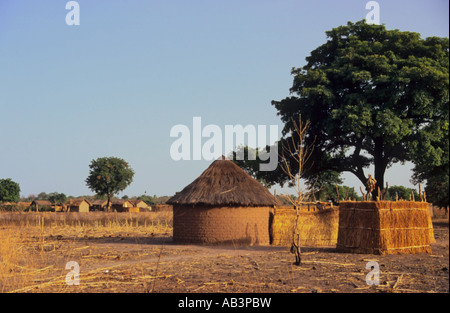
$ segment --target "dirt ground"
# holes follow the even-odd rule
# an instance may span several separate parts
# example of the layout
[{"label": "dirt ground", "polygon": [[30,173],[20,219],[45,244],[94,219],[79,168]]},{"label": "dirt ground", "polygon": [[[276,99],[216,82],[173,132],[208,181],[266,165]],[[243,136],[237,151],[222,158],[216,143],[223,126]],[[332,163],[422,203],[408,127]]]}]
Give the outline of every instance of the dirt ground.
[{"label": "dirt ground", "polygon": [[[155,292],[160,293],[234,292],[257,293],[374,293],[378,292],[401,293],[449,293],[449,226],[448,221],[434,222],[434,231],[437,242],[432,245],[432,254],[398,255],[374,255],[337,253],[333,247],[325,248],[302,248],[302,263],[299,267],[293,264],[295,257],[289,251],[289,247],[272,246],[224,247],[185,245],[177,245],[172,243],[171,233],[155,235],[142,233],[108,234],[99,235],[70,231],[53,231],[44,238],[36,231],[30,234],[26,249],[37,257],[33,270],[23,271],[30,279],[23,287],[5,292],[73,292],[106,293],[110,292],[133,293]],[[66,263],[73,260],[79,264],[79,285],[68,285],[65,278],[71,269],[66,269]],[[368,285],[365,280],[371,269],[366,269],[366,264],[370,261],[377,261],[380,271],[379,284]]]}]

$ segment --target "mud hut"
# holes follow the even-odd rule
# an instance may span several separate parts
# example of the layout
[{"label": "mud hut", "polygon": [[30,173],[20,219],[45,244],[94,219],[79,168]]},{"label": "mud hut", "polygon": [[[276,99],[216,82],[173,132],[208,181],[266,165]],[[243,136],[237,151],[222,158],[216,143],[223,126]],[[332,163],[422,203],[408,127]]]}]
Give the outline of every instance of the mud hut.
[{"label": "mud hut", "polygon": [[50,201],[46,200],[35,200],[31,202],[30,206],[30,210],[33,211],[42,211],[49,210],[52,208],[52,204]]},{"label": "mud hut", "polygon": [[139,208],[141,212],[142,211],[144,212],[147,211],[151,211],[152,208],[146,202],[142,200],[135,200],[131,202],[135,208]]},{"label": "mud hut", "polygon": [[132,208],[134,207],[133,203],[129,200],[125,199],[120,199],[118,200],[113,200],[111,204],[111,208],[113,211],[122,212],[128,212],[130,208]]},{"label": "mud hut", "polygon": [[94,211],[105,211],[105,209],[107,206],[107,200],[95,200],[91,202],[91,210]]},{"label": "mud hut", "polygon": [[92,205],[88,200],[84,199],[70,199],[67,204],[68,212],[88,212],[91,210],[89,210]]},{"label": "mud hut", "polygon": [[212,244],[244,244],[265,245],[269,244],[269,212],[271,208],[278,204],[276,198],[263,186],[233,162],[223,158],[213,162],[199,177],[166,202],[173,205],[173,236],[174,242],[181,243]]},{"label": "mud hut", "polygon": [[431,253],[431,248],[430,243],[435,242],[432,224],[427,202],[402,201],[375,201],[349,202],[340,202],[339,215],[339,226],[337,246],[338,251],[354,253],[387,254],[402,254]]}]

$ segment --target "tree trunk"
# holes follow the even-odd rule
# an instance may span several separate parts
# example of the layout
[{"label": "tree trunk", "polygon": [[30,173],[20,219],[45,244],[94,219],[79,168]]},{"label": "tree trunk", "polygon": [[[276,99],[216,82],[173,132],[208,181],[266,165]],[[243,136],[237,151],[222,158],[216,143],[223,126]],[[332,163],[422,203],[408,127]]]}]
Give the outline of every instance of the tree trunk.
[{"label": "tree trunk", "polygon": [[364,186],[365,186],[367,181],[367,177],[364,175],[364,171],[363,171],[362,167],[358,167],[357,170],[352,172],[361,182],[363,185]]},{"label": "tree trunk", "polygon": [[107,204],[106,209],[107,207],[107,212],[111,212],[111,196],[109,193],[107,196]]},{"label": "tree trunk", "polygon": [[374,140],[376,141],[375,142],[374,161],[375,173],[376,187],[372,194],[372,199],[376,201],[378,194],[378,189],[383,190],[384,186],[384,175],[387,167],[387,163],[385,161],[383,154],[383,141],[380,137]]},{"label": "tree trunk", "polygon": [[373,192],[373,200],[376,200],[378,195],[378,190],[383,190],[384,186],[384,176],[386,168],[386,166],[382,164],[378,165],[377,166],[377,162],[375,162],[375,177],[376,181],[377,181],[375,190]]}]

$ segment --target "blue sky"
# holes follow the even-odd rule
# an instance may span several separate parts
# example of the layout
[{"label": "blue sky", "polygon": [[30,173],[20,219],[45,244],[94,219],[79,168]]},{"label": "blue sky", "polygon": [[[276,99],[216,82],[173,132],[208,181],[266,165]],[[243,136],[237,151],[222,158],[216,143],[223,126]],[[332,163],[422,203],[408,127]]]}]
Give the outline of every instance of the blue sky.
[{"label": "blue sky", "polygon": [[[369,11],[365,9],[367,1],[349,0],[340,1],[284,0],[188,0],[158,1],[80,0],[80,26],[68,26],[65,22],[67,1],[53,0],[0,0],[0,178],[11,178],[20,184],[23,195],[57,191],[70,195],[84,195],[92,193],[85,184],[91,159],[105,156],[117,156],[127,160],[136,173],[133,183],[122,193],[131,196],[144,194],[171,195],[192,181],[209,165],[210,161],[172,161],[169,151],[174,139],[169,136],[172,127],[180,123],[192,127],[193,116],[201,116],[203,125],[278,125],[281,132],[282,125],[270,103],[288,96],[292,84],[291,67],[301,67],[311,51],[326,41],[325,31],[337,26],[363,19]],[[420,1],[408,0],[380,1],[380,20],[387,28],[420,32],[422,37],[435,36],[448,37],[449,20],[447,0]],[[390,185],[400,184],[410,186],[411,165],[395,166],[387,171],[386,178]],[[350,175],[345,174],[345,184],[359,188],[359,182]]]}]

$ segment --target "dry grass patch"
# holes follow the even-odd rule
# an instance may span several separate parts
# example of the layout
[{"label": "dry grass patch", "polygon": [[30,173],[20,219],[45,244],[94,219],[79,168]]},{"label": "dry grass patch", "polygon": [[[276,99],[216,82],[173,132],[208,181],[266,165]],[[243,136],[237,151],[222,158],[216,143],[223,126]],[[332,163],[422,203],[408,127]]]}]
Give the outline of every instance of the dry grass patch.
[{"label": "dry grass patch", "polygon": [[131,253],[122,253],[118,251],[101,251],[92,244],[104,240],[133,240],[137,242],[143,238],[167,237],[172,235],[172,212],[118,213],[109,213],[97,212],[93,213],[17,212],[1,212],[0,217],[0,280],[0,292],[34,292],[49,288],[54,292],[63,292],[71,290],[65,281],[65,277],[68,272],[65,268],[66,262],[76,260],[85,270],[87,266],[93,265],[95,269],[83,272],[84,288],[91,286],[87,282],[97,280],[98,276],[103,277],[103,263],[116,260],[125,260],[129,254],[132,258],[140,257]]}]

